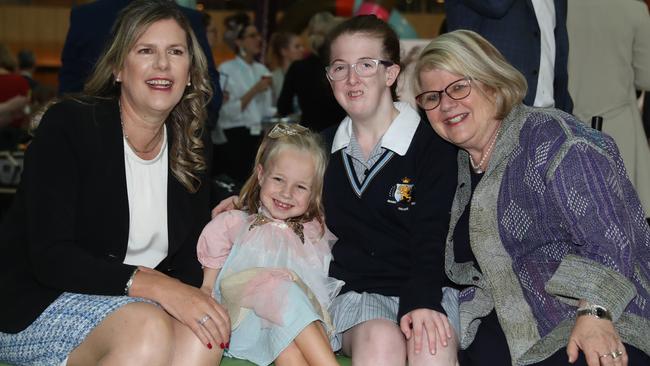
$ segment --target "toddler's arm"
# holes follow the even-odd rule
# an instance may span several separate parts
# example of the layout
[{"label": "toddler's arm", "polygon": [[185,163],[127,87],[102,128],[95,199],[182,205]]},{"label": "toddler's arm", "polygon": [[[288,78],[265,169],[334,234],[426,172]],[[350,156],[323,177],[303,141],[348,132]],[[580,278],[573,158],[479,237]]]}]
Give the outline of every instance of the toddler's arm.
[{"label": "toddler's arm", "polygon": [[201,289],[211,295],[214,285],[219,273],[229,254],[237,233],[244,222],[244,217],[241,211],[228,211],[219,215],[206,225],[201,234],[198,240],[197,249],[197,258],[203,267],[204,273],[203,281]]},{"label": "toddler's arm", "polygon": [[203,282],[201,286],[201,290],[205,293],[211,296],[213,292],[213,288],[221,268],[217,269],[205,267],[203,269],[204,276],[203,277]]}]

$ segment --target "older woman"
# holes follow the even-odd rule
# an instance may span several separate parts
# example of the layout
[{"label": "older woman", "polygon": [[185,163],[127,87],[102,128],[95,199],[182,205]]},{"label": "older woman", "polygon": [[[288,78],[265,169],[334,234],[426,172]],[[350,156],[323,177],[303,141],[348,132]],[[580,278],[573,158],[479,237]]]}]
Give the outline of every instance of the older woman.
[{"label": "older woman", "polygon": [[650,295],[650,233],[638,198],[626,174],[621,156],[611,138],[587,127],[572,116],[558,110],[528,108],[521,103],[527,89],[524,77],[503,59],[501,54],[483,38],[470,31],[455,31],[437,38],[424,49],[416,65],[420,93],[416,101],[426,112],[431,125],[440,136],[461,148],[458,156],[459,174],[446,250],[446,273],[460,291],[462,365],[557,365],[575,362],[591,365],[633,365],[650,364]]},{"label": "older woman", "polygon": [[209,189],[202,133],[205,116],[205,106],[211,92],[206,73],[206,61],[187,22],[177,5],[164,0],[133,1],[119,16],[110,43],[85,87],[85,95],[55,103],[45,114],[27,153],[21,188],[0,235],[3,262],[0,269],[0,361],[16,364],[135,364],[152,365],[187,364],[217,364],[229,338],[229,320],[224,308],[194,286],[201,284],[201,270],[194,249],[200,231],[209,218]]}]

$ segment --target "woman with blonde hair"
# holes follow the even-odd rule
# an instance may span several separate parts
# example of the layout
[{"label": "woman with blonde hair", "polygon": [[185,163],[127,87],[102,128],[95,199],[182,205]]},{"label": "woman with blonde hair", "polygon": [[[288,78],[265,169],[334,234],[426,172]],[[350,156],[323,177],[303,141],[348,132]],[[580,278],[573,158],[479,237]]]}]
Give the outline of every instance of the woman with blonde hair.
[{"label": "woman with blonde hair", "polygon": [[573,116],[556,109],[531,108],[521,104],[527,89],[525,78],[486,40],[474,32],[459,30],[437,37],[421,53],[415,69],[419,91],[416,102],[425,111],[432,127],[440,136],[458,147],[458,180],[446,245],[445,272],[459,293],[461,365],[627,365],[650,364],[650,308],[646,305],[650,299],[650,232],[638,197],[627,175],[616,144],[610,137],[587,127]]},{"label": "woman with blonde hair", "polygon": [[122,12],[115,25],[111,40],[86,85],[84,94],[54,103],[44,114],[26,154],[24,174],[16,201],[1,229],[0,244],[6,263],[0,268],[0,289],[4,295],[0,307],[0,361],[15,364],[140,364],[153,365],[186,364],[218,364],[230,334],[229,316],[221,305],[197,288],[201,283],[201,267],[196,257],[195,242],[209,217],[208,148],[202,137],[206,115],[205,106],[211,95],[204,56],[182,12],[174,3],[162,0],[139,0],[131,2]]}]

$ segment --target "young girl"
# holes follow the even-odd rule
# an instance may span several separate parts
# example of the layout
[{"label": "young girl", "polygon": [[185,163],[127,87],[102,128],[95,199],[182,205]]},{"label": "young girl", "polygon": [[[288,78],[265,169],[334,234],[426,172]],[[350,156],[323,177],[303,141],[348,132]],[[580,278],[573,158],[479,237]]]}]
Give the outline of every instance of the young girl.
[{"label": "young girl", "polygon": [[[327,158],[318,136],[300,125],[282,123],[275,126],[264,139],[257,153],[254,172],[242,189],[238,209],[219,214],[203,230],[198,243],[198,257],[204,268],[203,290],[212,294],[227,307],[232,322],[232,332],[228,354],[237,358],[246,359],[259,365],[278,364],[337,365],[326,334],[333,331],[327,309],[332,299],[339,291],[343,283],[328,276],[331,245],[336,238],[325,228],[321,198],[323,179]],[[208,316],[199,323],[211,321]]]},{"label": "young girl", "polygon": [[[329,308],[336,331],[332,340],[332,347],[351,357],[353,365],[399,366],[410,365],[455,365],[458,345],[457,332],[459,325],[457,291],[443,286],[444,280],[445,242],[457,173],[455,148],[442,140],[408,103],[396,102],[395,88],[400,69],[400,48],[397,36],[390,26],[374,16],[357,16],[340,24],[328,33],[326,44],[328,65],[326,72],[335,98],[348,115],[337,128],[324,131],[325,139],[330,148],[330,157],[324,178],[323,204],[327,212],[327,225],[338,238],[332,253],[334,259],[330,267],[330,275],[346,283]],[[213,210],[213,214],[229,207],[236,199],[228,199]]]},{"label": "young girl", "polygon": [[455,290],[442,287],[445,275],[443,270],[445,241],[456,180],[455,149],[441,140],[409,104],[396,102],[395,88],[400,70],[400,49],[398,37],[388,24],[371,15],[354,17],[340,24],[328,34],[328,65],[326,71],[334,96],[348,115],[337,128],[324,132],[332,154],[324,179],[323,202],[327,211],[327,225],[338,238],[329,274],[346,282],[345,286],[330,308],[337,334],[331,344],[351,357],[354,365],[405,365],[407,360],[409,365],[455,365],[457,342],[453,325],[457,324],[458,314]]}]

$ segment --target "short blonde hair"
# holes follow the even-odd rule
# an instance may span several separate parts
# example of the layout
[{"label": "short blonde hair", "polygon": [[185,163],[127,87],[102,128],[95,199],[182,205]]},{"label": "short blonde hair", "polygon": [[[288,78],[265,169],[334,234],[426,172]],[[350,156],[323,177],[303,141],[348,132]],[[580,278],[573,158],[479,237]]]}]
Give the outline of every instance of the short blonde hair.
[{"label": "short blonde hair", "polygon": [[439,36],[426,46],[419,56],[414,70],[415,84],[418,89],[415,94],[423,92],[420,80],[420,74],[430,70],[437,69],[467,77],[480,82],[495,93],[496,119],[504,119],[514,106],[522,102],[527,92],[527,83],[525,78],[519,71],[506,61],[502,54],[490,43],[477,33],[467,30],[457,30]]},{"label": "short blonde hair", "polygon": [[325,149],[320,135],[298,124],[279,123],[266,135],[257,152],[253,171],[241,190],[238,208],[246,210],[250,213],[256,213],[260,207],[260,185],[256,168],[261,165],[265,171],[269,170],[275,158],[282,149],[291,148],[307,153],[312,157],[315,169],[315,175],[312,183],[310,200],[307,212],[298,221],[305,222],[316,219],[324,229],[324,211],[322,201],[322,195],[324,176],[328,160],[328,155]]}]

